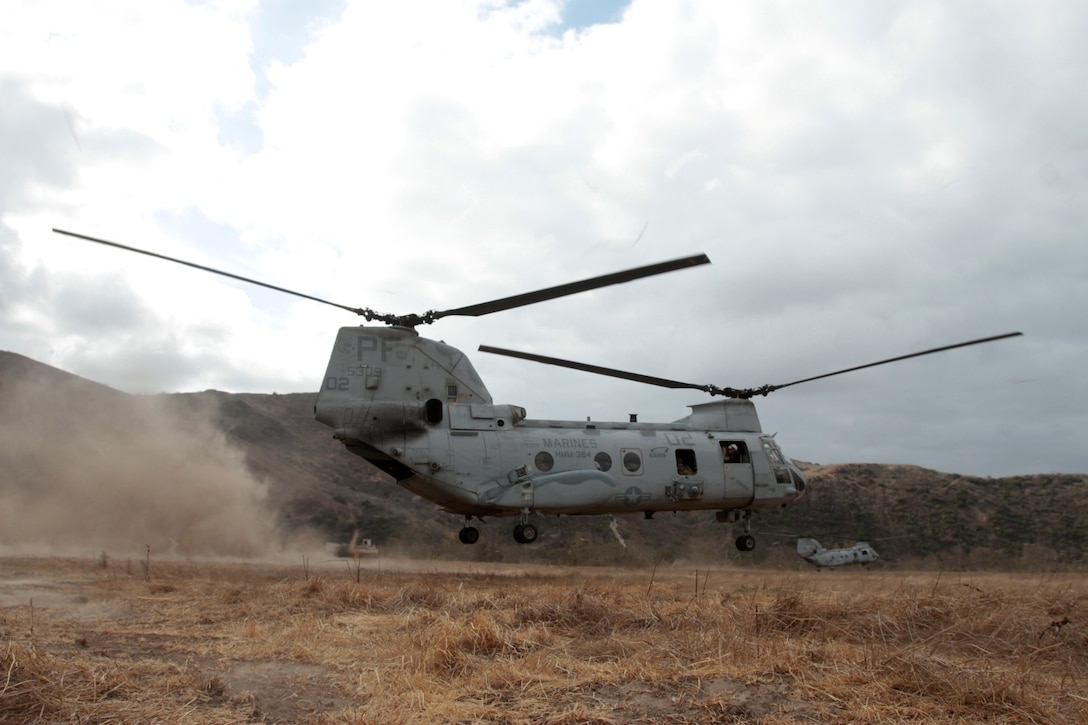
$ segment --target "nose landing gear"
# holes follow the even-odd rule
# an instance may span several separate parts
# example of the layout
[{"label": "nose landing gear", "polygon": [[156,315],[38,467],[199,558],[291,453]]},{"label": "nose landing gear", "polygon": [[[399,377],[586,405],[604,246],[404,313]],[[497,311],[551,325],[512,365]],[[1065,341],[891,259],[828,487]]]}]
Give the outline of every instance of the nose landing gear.
[{"label": "nose landing gear", "polygon": [[523,544],[534,543],[538,536],[537,528],[532,523],[520,523],[513,529],[513,536],[516,542]]},{"label": "nose landing gear", "polygon": [[532,524],[528,522],[530,509],[522,508],[520,516],[520,520],[513,530],[513,536],[516,542],[523,544],[527,544],[535,542],[538,536],[537,528]]},{"label": "nose landing gear", "polygon": [[751,522],[751,511],[745,511],[741,512],[734,510],[728,511],[720,511],[716,513],[716,520],[722,523],[743,521],[744,533],[735,539],[735,544],[737,549],[742,552],[748,552],[753,550],[756,545],[756,539],[750,534]]}]

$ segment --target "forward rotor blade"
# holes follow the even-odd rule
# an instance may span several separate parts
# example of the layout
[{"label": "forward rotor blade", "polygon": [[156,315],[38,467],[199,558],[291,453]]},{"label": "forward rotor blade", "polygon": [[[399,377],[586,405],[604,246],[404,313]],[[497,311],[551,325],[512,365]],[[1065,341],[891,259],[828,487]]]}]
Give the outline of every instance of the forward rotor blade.
[{"label": "forward rotor blade", "polygon": [[645,375],[546,356],[485,345],[480,345],[478,349],[482,352],[501,355],[546,364],[648,384],[675,389],[702,389],[704,386]]},{"label": "forward rotor blade", "polygon": [[619,284],[647,277],[709,263],[709,259],[705,253],[592,278],[577,282],[565,284],[533,292],[525,293],[474,305],[431,313],[433,319],[449,316],[480,316],[612,285]]},{"label": "forward rotor blade", "polygon": [[479,346],[480,351],[552,365],[673,389],[694,389],[731,398],[748,399],[760,395],[765,396],[771,392],[795,385],[894,362],[964,347],[1020,336],[1022,332],[1013,332],[1000,335],[953,344],[857,366],[780,385],[767,385],[757,388],[740,389],[729,387],[724,388],[713,385],[688,383],[667,379],[529,353],[483,345]]},{"label": "forward rotor blade", "polygon": [[[899,361],[964,347],[986,343],[1023,335],[1022,331],[1003,334],[944,346],[895,357],[803,379],[780,385],[764,386],[767,392],[784,388],[803,383],[839,375],[846,373]],[[766,395],[760,389],[757,393]]]},{"label": "forward rotor blade", "polygon": [[273,290],[335,307],[361,315],[365,315],[369,311],[340,304],[310,295],[220,270],[153,252],[102,239],[64,230],[53,228],[53,232],[120,249],[156,258],[241,281]]}]

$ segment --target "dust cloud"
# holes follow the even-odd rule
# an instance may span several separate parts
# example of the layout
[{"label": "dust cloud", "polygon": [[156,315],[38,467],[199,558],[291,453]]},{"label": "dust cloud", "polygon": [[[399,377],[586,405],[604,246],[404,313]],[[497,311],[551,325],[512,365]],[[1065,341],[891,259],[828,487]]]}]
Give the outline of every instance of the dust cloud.
[{"label": "dust cloud", "polygon": [[131,396],[29,361],[12,366],[9,360],[0,371],[0,549],[13,553],[131,556],[160,555],[252,557],[269,555],[278,539],[276,517],[267,500],[267,488],[246,470],[243,452],[232,447],[216,425],[213,404],[179,405],[169,396]]}]

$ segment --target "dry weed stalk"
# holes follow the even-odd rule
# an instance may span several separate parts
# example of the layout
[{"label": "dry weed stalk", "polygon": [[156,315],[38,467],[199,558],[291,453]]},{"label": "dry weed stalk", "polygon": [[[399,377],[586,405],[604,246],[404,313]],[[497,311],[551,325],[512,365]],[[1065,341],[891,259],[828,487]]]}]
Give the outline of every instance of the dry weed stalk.
[{"label": "dry weed stalk", "polygon": [[1078,722],[1088,720],[1083,684],[1088,671],[1088,584],[1076,579],[863,573],[799,574],[718,571],[696,575],[694,596],[690,571],[623,572],[540,568],[506,574],[379,569],[290,568],[160,563],[153,584],[116,568],[86,567],[80,584],[70,571],[61,578],[75,588],[71,606],[36,607],[33,643],[13,636],[28,629],[26,607],[0,609],[5,684],[0,685],[0,721],[16,723],[59,721],[174,721],[183,716],[206,722],[418,723],[441,722],[529,723],[722,722]]}]

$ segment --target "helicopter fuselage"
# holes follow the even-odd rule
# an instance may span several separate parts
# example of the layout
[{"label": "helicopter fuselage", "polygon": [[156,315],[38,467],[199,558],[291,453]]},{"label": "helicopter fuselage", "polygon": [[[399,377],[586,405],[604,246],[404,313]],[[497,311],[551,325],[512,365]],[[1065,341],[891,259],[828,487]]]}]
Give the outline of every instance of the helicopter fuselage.
[{"label": "helicopter fuselage", "polygon": [[[519,419],[517,406],[465,406],[450,404],[445,409],[451,419],[449,426],[438,423],[404,436],[391,436],[389,427],[382,429],[382,443],[368,442],[365,428],[338,431],[336,436],[353,452],[394,476],[401,485],[453,513],[482,516],[516,515],[524,509],[547,514],[592,514],[671,510],[728,509],[755,510],[782,506],[796,499],[804,491],[804,477],[790,461],[774,466],[771,461],[786,461],[772,438],[756,431],[719,431],[693,428],[683,420],[675,424],[575,422]],[[424,417],[418,406],[397,411],[397,418]],[[742,452],[732,463],[723,460],[730,445]]]},{"label": "helicopter fuselage", "polygon": [[354,327],[341,329],[316,410],[317,415],[350,450],[391,475],[405,488],[453,513],[471,517],[524,515],[529,512],[570,515],[715,509],[752,511],[786,505],[804,494],[805,481],[799,469],[783,455],[773,437],[762,433],[753,403],[746,400],[723,400],[692,406],[691,415],[671,423],[558,421],[529,419],[521,406],[495,404],[463,353],[443,343],[423,338],[410,329]]}]

